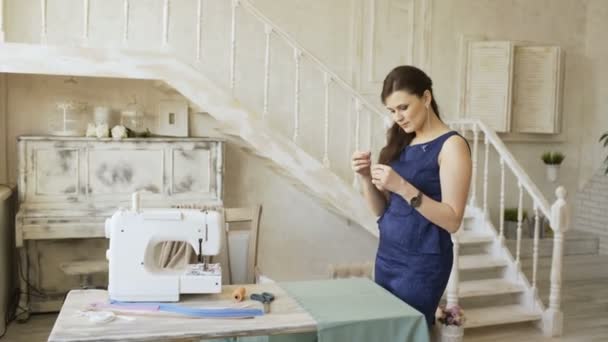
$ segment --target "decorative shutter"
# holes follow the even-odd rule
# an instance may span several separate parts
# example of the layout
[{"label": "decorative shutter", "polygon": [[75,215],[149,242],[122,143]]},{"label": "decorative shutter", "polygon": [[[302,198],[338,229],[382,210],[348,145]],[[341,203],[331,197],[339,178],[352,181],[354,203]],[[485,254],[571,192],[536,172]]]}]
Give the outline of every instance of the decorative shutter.
[{"label": "decorative shutter", "polygon": [[513,53],[512,43],[507,41],[473,41],[468,44],[468,50],[467,54],[464,105],[464,117],[480,119],[497,132],[508,132],[510,127],[511,81]]},{"label": "decorative shutter", "polygon": [[524,133],[548,133],[552,134],[559,133],[559,125],[560,73],[560,47],[528,46],[516,46],[514,54],[513,99],[513,131]]}]

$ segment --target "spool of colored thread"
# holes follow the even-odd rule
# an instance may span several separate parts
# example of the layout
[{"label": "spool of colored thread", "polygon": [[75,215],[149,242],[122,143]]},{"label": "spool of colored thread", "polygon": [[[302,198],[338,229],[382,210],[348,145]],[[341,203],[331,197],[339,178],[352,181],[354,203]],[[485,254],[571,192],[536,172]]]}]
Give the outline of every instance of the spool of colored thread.
[{"label": "spool of colored thread", "polygon": [[232,296],[237,302],[239,302],[246,298],[246,291],[244,287],[240,287],[233,291]]}]

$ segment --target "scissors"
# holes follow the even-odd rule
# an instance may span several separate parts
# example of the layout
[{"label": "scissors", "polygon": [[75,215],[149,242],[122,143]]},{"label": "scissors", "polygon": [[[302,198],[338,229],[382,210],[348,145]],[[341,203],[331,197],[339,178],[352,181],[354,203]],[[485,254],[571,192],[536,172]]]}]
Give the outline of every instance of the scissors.
[{"label": "scissors", "polygon": [[261,294],[259,293],[254,293],[250,295],[250,299],[253,300],[261,302],[264,306],[264,312],[269,314],[270,310],[270,303],[275,299],[274,295],[268,292],[262,292]]}]

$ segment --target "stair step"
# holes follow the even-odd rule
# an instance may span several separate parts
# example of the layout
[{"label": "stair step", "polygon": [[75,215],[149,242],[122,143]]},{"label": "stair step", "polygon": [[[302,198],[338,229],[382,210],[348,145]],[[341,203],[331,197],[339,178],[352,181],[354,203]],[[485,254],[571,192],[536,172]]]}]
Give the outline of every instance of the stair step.
[{"label": "stair step", "polygon": [[487,307],[467,310],[465,308],[465,315],[466,319],[465,324],[465,328],[470,328],[523,322],[539,320],[541,317],[541,312],[531,310],[520,305],[508,305],[504,306]]},{"label": "stair step", "polygon": [[467,281],[460,282],[459,287],[459,298],[476,297],[481,296],[498,295],[523,292],[524,288],[523,286],[505,279],[495,278],[497,279],[490,279]]},{"label": "stair step", "polygon": [[104,273],[108,271],[108,262],[105,260],[93,260],[89,261],[80,261],[61,263],[60,268],[65,274],[70,275],[85,275],[97,273]]},{"label": "stair step", "polygon": [[[599,251],[599,238],[590,234],[581,234],[578,232],[575,234],[566,234],[563,252],[565,256],[570,255],[597,255]],[[544,257],[551,256],[553,249],[553,238],[545,238],[543,239],[539,239],[539,256]],[[526,238],[521,240],[521,258],[532,258],[534,240]],[[512,254],[515,254],[517,241],[508,239],[504,241]]]},{"label": "stair step", "polygon": [[[603,279],[608,278],[608,255],[565,255],[563,261],[563,269],[562,276],[564,281]],[[552,261],[552,257],[544,257],[538,259],[538,268],[537,281],[549,280]],[[522,260],[522,269],[526,276],[531,280],[532,268],[533,259],[526,258]]]},{"label": "stair step", "polygon": [[458,240],[460,244],[472,244],[489,243],[494,241],[494,236],[490,233],[485,232],[469,231],[464,231],[458,234]]},{"label": "stair step", "polygon": [[459,270],[472,270],[481,269],[502,267],[507,266],[507,261],[503,259],[499,258],[486,254],[475,254],[471,255],[464,255],[459,257]]}]

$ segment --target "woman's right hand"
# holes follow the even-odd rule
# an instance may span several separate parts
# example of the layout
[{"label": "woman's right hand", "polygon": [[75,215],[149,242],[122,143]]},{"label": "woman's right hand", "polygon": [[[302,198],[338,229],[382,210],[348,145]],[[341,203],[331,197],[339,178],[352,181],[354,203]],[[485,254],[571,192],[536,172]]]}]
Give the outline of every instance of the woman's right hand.
[{"label": "woman's right hand", "polygon": [[365,152],[355,151],[352,156],[352,168],[356,173],[365,178],[371,179],[371,173],[370,169],[371,165],[371,151],[363,151]]}]

